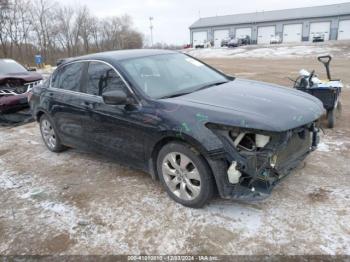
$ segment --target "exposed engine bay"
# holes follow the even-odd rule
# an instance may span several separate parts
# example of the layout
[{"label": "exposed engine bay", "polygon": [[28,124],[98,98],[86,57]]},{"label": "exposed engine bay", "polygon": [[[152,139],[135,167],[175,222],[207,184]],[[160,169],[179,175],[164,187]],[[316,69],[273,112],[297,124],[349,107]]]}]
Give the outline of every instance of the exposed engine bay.
[{"label": "exposed engine bay", "polygon": [[[218,135],[224,146],[226,152],[227,170],[226,178],[229,183],[224,183],[223,184],[226,197],[241,199],[261,199],[267,197],[271,192],[274,186],[302,161],[306,155],[315,149],[319,140],[318,132],[320,131],[316,122],[304,126],[283,132],[271,132],[219,126],[211,124],[207,124],[209,128]],[[224,185],[230,184],[229,188]]]}]

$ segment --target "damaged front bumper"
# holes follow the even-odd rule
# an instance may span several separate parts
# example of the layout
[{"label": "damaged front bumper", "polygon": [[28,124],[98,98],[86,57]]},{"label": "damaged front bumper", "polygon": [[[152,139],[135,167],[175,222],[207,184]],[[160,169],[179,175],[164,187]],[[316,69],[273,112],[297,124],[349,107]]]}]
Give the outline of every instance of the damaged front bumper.
[{"label": "damaged front bumper", "polygon": [[[214,125],[208,127],[219,137],[222,142],[224,149],[224,155],[215,154],[209,161],[213,169],[220,195],[224,198],[247,200],[260,200],[269,196],[273,188],[285,177],[304,160],[309,153],[315,150],[319,141],[319,129],[316,122],[284,132],[275,133],[260,131],[264,137],[269,137],[269,141],[262,147],[254,146],[254,139],[246,140],[251,144],[242,146],[237,143],[241,134],[253,134],[257,132],[256,130],[241,130],[230,127],[225,127]],[[233,137],[229,134],[233,131],[237,134],[237,137]]]},{"label": "damaged front bumper", "polygon": [[36,86],[40,85],[43,82],[40,80],[36,81],[27,83],[19,84],[16,81],[15,84],[10,84],[8,83],[4,85],[0,85],[0,112],[3,112],[16,111],[28,106],[28,97],[31,90]]}]

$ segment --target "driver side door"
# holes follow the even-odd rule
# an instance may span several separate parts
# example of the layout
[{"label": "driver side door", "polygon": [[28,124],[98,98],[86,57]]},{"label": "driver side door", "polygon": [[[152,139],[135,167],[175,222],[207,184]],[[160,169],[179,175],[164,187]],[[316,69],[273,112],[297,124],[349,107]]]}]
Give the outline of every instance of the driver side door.
[{"label": "driver side door", "polygon": [[143,168],[144,158],[144,147],[143,149],[144,139],[142,125],[140,121],[142,113],[137,106],[115,105],[109,105],[104,103],[102,96],[104,92],[122,89],[128,94],[132,96],[132,94],[119,74],[112,66],[101,61],[94,61],[89,63],[82,86],[82,92],[84,93],[85,113],[88,120],[83,123],[84,127],[84,138],[89,145],[91,150],[105,154],[125,163],[132,163],[132,166]]}]

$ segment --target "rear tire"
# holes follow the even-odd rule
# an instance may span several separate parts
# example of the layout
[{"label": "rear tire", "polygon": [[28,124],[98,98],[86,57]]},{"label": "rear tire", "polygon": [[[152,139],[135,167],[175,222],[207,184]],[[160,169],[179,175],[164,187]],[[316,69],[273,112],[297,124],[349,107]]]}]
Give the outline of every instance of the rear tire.
[{"label": "rear tire", "polygon": [[168,194],[175,201],[185,206],[193,208],[199,208],[206,204],[213,196],[215,183],[209,167],[206,161],[198,152],[194,150],[187,144],[175,142],[168,143],[160,151],[157,158],[157,171],[159,175],[159,178]]},{"label": "rear tire", "polygon": [[57,131],[54,126],[52,122],[48,116],[44,114],[40,118],[40,129],[43,141],[48,149],[53,152],[61,152],[67,149],[61,142],[57,134]]},{"label": "rear tire", "polygon": [[327,113],[328,128],[333,128],[335,124],[335,113],[333,108],[332,110],[328,110]]},{"label": "rear tire", "polygon": [[338,101],[336,111],[337,109],[337,117],[340,117],[342,113],[342,105],[341,101]]}]

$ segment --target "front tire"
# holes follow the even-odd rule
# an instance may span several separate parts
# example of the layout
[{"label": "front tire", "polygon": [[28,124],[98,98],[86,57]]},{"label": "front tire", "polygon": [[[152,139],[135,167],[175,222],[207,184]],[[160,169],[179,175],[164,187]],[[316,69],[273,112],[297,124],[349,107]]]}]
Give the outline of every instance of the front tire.
[{"label": "front tire", "polygon": [[40,129],[43,141],[48,149],[53,152],[60,152],[66,149],[66,147],[62,145],[52,122],[47,115],[46,116],[45,114],[41,116],[40,121]]},{"label": "front tire", "polygon": [[173,143],[166,144],[159,152],[157,160],[157,170],[161,181],[169,196],[177,202],[185,206],[195,208],[199,208],[206,204],[213,195],[214,189],[214,180],[209,167],[204,158],[196,151],[189,146],[183,143],[171,142]]}]

